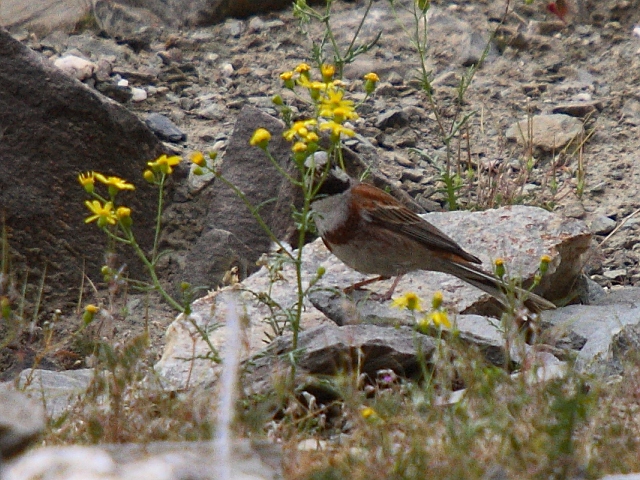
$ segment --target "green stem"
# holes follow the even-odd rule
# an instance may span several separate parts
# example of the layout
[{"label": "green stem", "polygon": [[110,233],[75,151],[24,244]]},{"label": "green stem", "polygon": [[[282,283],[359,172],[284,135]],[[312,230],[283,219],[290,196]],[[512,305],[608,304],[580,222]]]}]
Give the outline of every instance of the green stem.
[{"label": "green stem", "polygon": [[155,231],[154,240],[151,258],[151,263],[155,266],[156,260],[158,243],[161,229],[161,222],[163,202],[163,194],[164,186],[166,178],[166,174],[162,173],[161,179],[159,183],[158,206],[157,210]]},{"label": "green stem", "polygon": [[295,261],[294,257],[275,235],[266,223],[253,205],[242,191],[231,182],[221,175],[221,174],[214,172],[219,179],[234,191],[234,192],[242,201],[247,207],[252,215],[271,240],[293,261]]},{"label": "green stem", "polygon": [[156,273],[154,264],[150,261],[148,259],[146,255],[136,241],[132,231],[121,224],[120,225],[127,237],[128,238],[123,238],[116,235],[105,227],[103,230],[110,238],[120,242],[131,246],[147,268],[152,280],[153,286],[170,305],[181,313],[188,313],[187,310],[168,294],[162,286]]}]

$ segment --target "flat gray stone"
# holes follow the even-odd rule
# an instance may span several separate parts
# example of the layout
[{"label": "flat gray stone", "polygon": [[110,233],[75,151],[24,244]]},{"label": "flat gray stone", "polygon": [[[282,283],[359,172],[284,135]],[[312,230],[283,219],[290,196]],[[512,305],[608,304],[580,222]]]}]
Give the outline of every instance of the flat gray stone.
[{"label": "flat gray stone", "polygon": [[186,139],[186,134],[179,129],[170,119],[163,115],[156,113],[151,113],[146,118],[145,122],[150,129],[160,138],[171,142],[179,142]]},{"label": "flat gray stone", "polygon": [[76,402],[78,395],[83,395],[94,377],[94,369],[69,370],[60,372],[40,369],[26,369],[20,373],[18,380],[18,387],[23,390],[25,394],[37,401],[44,402],[48,418],[57,418]]},{"label": "flat gray stone", "polygon": [[592,233],[596,235],[606,235],[610,233],[616,226],[616,221],[608,217],[603,215],[599,215],[592,220],[589,226]]},{"label": "flat gray stone", "polygon": [[[420,365],[421,360],[430,363],[430,359],[436,348],[436,339],[420,333],[409,327],[388,327],[362,324],[339,327],[332,325],[323,325],[300,332],[298,340],[297,385],[304,385],[306,375],[335,375],[341,372],[358,370],[374,379],[380,371],[391,370],[400,376],[407,378],[415,378],[420,376],[422,372]],[[278,338],[270,345],[247,360],[243,380],[245,391],[253,393],[266,393],[272,390],[274,385],[274,378],[288,370],[290,365],[286,355],[292,350],[292,335],[287,335]]]},{"label": "flat gray stone", "polygon": [[522,120],[511,126],[506,132],[506,136],[509,140],[516,141],[521,144],[527,144],[529,141],[529,130],[533,133],[531,141],[533,146],[549,152],[559,150],[578,138],[582,134],[584,130],[582,122],[577,118],[562,114],[553,114],[549,115],[537,115],[527,119]]}]

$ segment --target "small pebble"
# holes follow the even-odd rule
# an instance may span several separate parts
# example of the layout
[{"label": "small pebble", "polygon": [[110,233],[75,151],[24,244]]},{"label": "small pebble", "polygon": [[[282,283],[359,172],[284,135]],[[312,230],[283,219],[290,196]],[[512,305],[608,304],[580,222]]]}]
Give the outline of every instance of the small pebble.
[{"label": "small pebble", "polygon": [[134,87],[133,89],[132,87],[132,101],[135,102],[141,102],[147,99],[147,93],[145,89],[139,88]]}]

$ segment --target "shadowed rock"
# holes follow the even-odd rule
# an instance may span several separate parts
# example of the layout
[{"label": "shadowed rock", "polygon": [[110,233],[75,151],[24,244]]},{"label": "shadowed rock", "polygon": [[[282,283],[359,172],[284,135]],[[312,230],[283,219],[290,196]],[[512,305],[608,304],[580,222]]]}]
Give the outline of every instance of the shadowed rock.
[{"label": "shadowed rock", "polygon": [[[139,186],[135,193],[125,192],[119,196],[133,210],[134,228],[144,249],[151,242],[156,192],[140,178],[146,162],[162,153],[162,144],[133,114],[52,66],[43,58],[12,38],[6,31],[0,29],[0,60],[3,66],[0,72],[0,158],[0,215],[4,216],[8,229],[14,273],[22,273],[28,270],[39,280],[46,266],[45,285],[56,285],[55,294],[62,296],[72,295],[76,300],[82,274],[95,275],[104,263],[105,235],[94,225],[86,225],[83,220],[90,213],[83,203],[88,197],[76,180],[79,173],[93,170],[122,177]],[[124,260],[136,277],[141,273],[143,267],[129,254]]]}]

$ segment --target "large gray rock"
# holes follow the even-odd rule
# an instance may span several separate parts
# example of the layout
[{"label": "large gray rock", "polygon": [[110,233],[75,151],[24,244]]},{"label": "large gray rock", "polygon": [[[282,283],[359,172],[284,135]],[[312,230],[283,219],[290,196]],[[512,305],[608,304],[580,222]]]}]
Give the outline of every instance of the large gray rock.
[{"label": "large gray rock", "polygon": [[41,0],[32,2],[21,0],[3,0],[0,4],[0,25],[8,28],[23,27],[41,34],[45,34],[55,30],[71,31],[79,23],[92,17],[103,31],[114,37],[127,38],[138,35],[147,27],[198,25],[209,25],[220,22],[229,17],[245,18],[252,15],[290,8],[292,2],[288,0],[263,0],[259,1],[247,0]]},{"label": "large gray rock", "polygon": [[[52,66],[43,58],[12,38],[6,31],[0,29],[0,130],[2,134],[0,145],[0,204],[9,232],[9,244],[12,249],[12,266],[16,272],[29,271],[40,280],[46,266],[46,285],[56,284],[55,294],[77,298],[83,272],[94,278],[104,263],[105,235],[94,225],[86,225],[83,220],[89,214],[83,202],[88,198],[78,183],[77,174],[93,170],[122,177],[138,185],[136,192],[120,194],[133,211],[135,230],[144,249],[151,243],[156,193],[140,176],[146,162],[162,153],[162,144],[133,114]],[[140,276],[143,267],[130,254],[124,258],[135,276]]]},{"label": "large gray rock", "polygon": [[[211,185],[187,193],[189,201],[175,204],[166,212],[173,224],[187,227],[180,230],[189,230],[195,238],[186,244],[183,232],[178,230],[176,237],[171,230],[162,237],[166,247],[174,252],[163,261],[166,273],[177,282],[187,281],[192,284],[213,287],[219,284],[225,272],[234,266],[238,266],[241,278],[256,270],[255,261],[265,252],[270,250],[271,240],[253,216],[246,205],[232,189],[219,180],[214,180]],[[265,128],[273,134],[269,149],[275,159],[279,159],[281,167],[293,173],[292,164],[289,160],[291,144],[282,139],[283,123],[253,107],[245,106],[239,114],[234,131],[229,141],[221,169],[222,175],[239,189],[253,206],[261,205],[260,214],[278,239],[286,239],[292,236],[294,231],[291,206],[298,201],[300,194],[276,169],[262,150],[249,146],[249,140],[257,128]]]},{"label": "large gray rock", "polygon": [[574,305],[554,311],[543,312],[543,320],[552,327],[544,334],[547,343],[557,343],[564,347],[570,347],[578,351],[576,362],[576,368],[581,371],[602,375],[621,374],[624,370],[625,362],[635,359],[640,348],[640,288],[627,288],[599,298],[596,305]]},{"label": "large gray rock", "polygon": [[3,0],[0,4],[0,24],[6,28],[25,27],[42,35],[57,29],[71,30],[81,18],[90,14],[91,10],[91,3],[86,0],[40,0],[36,1],[12,0]]},{"label": "large gray rock", "polygon": [[29,398],[23,393],[12,390],[5,386],[0,386],[0,459],[7,459],[20,453],[44,431],[45,424],[42,404]]}]

